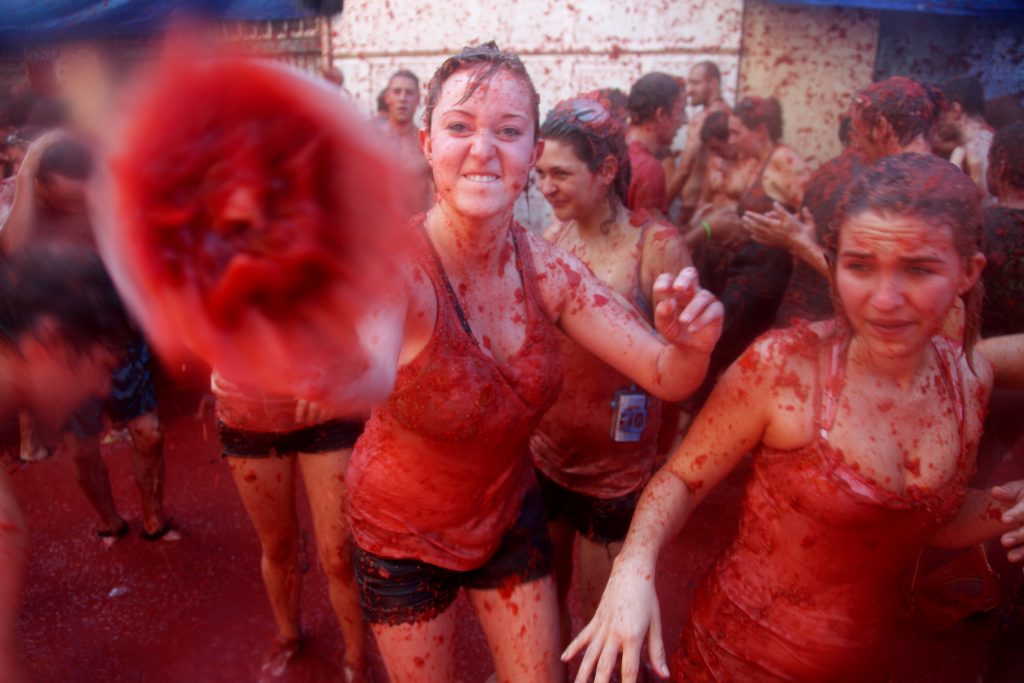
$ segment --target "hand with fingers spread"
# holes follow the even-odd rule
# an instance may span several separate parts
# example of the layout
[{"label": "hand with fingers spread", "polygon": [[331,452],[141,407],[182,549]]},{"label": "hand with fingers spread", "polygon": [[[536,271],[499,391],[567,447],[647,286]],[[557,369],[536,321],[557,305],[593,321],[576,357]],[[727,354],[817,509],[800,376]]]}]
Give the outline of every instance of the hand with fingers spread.
[{"label": "hand with fingers spread", "polygon": [[675,277],[667,273],[661,274],[654,283],[655,327],[664,338],[676,347],[707,353],[711,351],[721,335],[724,317],[723,305],[708,291],[700,288],[696,269],[687,266]]},{"label": "hand with fingers spread", "polygon": [[645,558],[641,559],[623,554],[617,558],[599,606],[593,619],[572,642],[562,655],[562,660],[567,662],[584,652],[575,682],[583,683],[592,679],[597,683],[606,683],[611,679],[618,656],[622,654],[621,677],[622,683],[635,683],[639,674],[643,643],[647,636],[649,660],[659,675],[666,678],[669,674],[661,630],[660,610],[654,584],[654,563]]},{"label": "hand with fingers spread", "polygon": [[786,249],[796,254],[808,241],[814,242],[815,226],[813,217],[806,208],[802,209],[799,218],[795,213],[791,213],[776,201],[772,210],[766,213],[745,212],[742,218],[743,224],[753,239],[763,244]]},{"label": "hand with fingers spread", "polygon": [[756,241],[766,245],[785,249],[809,265],[824,277],[828,277],[829,273],[822,246],[818,243],[816,226],[813,216],[806,208],[802,209],[799,216],[789,212],[781,203],[775,202],[772,210],[763,214],[746,212],[742,219],[743,224],[750,236]]}]

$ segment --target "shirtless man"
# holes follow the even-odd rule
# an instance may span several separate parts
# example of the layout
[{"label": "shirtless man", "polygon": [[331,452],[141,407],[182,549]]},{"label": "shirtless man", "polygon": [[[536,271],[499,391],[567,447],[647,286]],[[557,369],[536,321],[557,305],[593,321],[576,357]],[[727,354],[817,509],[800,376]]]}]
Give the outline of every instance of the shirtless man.
[{"label": "shirtless man", "polygon": [[992,143],[994,131],[986,122],[984,116],[984,93],[981,85],[976,79],[969,77],[960,77],[950,81],[941,87],[943,94],[949,103],[949,107],[940,118],[940,124],[955,130],[961,143],[951,154],[950,161],[961,168],[989,197],[989,191],[986,179],[989,149]]},{"label": "shirtless man", "polygon": [[629,96],[628,107],[630,122],[626,133],[632,174],[628,194],[627,209],[651,209],[666,215],[668,208],[665,173],[657,156],[658,150],[670,145],[679,129],[687,121],[685,109],[686,97],[685,87],[680,81],[664,73],[652,72],[641,77],[632,87]]},{"label": "shirtless man", "polygon": [[691,106],[703,107],[689,122],[687,132],[687,142],[679,162],[669,180],[667,191],[668,197],[680,196],[681,204],[680,224],[685,225],[693,215],[699,202],[702,189],[701,184],[704,168],[712,154],[707,151],[700,133],[710,114],[718,112],[730,113],[730,108],[721,95],[721,75],[717,64],[711,61],[701,61],[690,70],[687,80],[688,92]]},{"label": "shirtless man", "polygon": [[402,166],[416,178],[420,189],[411,193],[412,212],[425,211],[431,205],[433,192],[430,179],[429,167],[424,157],[419,137],[419,130],[415,123],[414,118],[420,102],[420,85],[418,77],[410,71],[402,69],[394,73],[389,80],[384,92],[384,101],[387,108],[386,129],[398,146]]},{"label": "shirtless man", "polygon": [[701,190],[684,236],[688,248],[693,249],[707,237],[702,223],[710,213],[721,210],[734,212],[741,196],[749,185],[758,167],[757,159],[741,158],[729,144],[728,113],[723,111],[714,111],[707,116],[698,134],[702,150],[695,169],[696,186]]},{"label": "shirtless man", "polygon": [[[181,537],[163,511],[163,430],[156,411],[156,399],[149,368],[150,351],[141,336],[137,334],[121,348],[122,356],[112,374],[113,387],[109,401],[91,399],[83,404],[66,426],[63,445],[71,453],[80,487],[103,522],[98,536],[109,546],[131,529],[116,509],[100,447],[104,411],[115,424],[125,424],[133,445],[132,463],[143,511],[141,535],[146,540],[176,540]],[[53,131],[40,137],[30,146],[19,171],[14,203],[0,235],[0,246],[5,254],[14,254],[30,245],[56,243],[69,244],[95,251],[91,226],[86,208],[85,184],[91,171],[92,160],[88,150],[61,131]]]}]

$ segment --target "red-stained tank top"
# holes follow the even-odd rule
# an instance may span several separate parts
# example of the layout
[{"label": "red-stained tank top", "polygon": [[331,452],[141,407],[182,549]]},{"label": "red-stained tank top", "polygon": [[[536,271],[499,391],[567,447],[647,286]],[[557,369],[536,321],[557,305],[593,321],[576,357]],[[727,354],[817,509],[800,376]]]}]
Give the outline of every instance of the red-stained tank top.
[{"label": "red-stained tank top", "polygon": [[[565,365],[565,380],[558,400],[544,416],[531,442],[534,463],[541,472],[564,488],[598,498],[607,499],[625,496],[644,486],[654,470],[661,414],[661,402],[652,396],[647,397],[647,422],[639,442],[616,442],[611,438],[612,402],[616,391],[634,386],[633,382],[561,333],[559,339]],[[638,247],[621,256],[635,260],[632,277],[616,290],[635,306],[639,316],[652,323],[653,311],[642,291],[641,270],[646,231],[657,227],[650,219],[637,217]],[[552,242],[557,245],[564,230],[553,235]]]},{"label": "red-stained tank top", "polygon": [[838,335],[826,343],[826,378],[817,391],[816,441],[792,452],[762,447],[755,455],[736,540],[698,587],[673,669],[674,680],[843,681],[874,680],[880,666],[879,656],[889,628],[903,605],[904,576],[925,543],[956,514],[963,502],[971,466],[964,438],[965,399],[956,346],[937,336],[931,340],[958,421],[961,453],[957,474],[936,489],[910,488],[902,495],[886,490],[856,472],[828,442],[844,378],[845,338]]},{"label": "red-stained tank top", "polygon": [[411,363],[399,369],[394,391],[385,403],[375,408],[356,446],[348,472],[350,518],[355,542],[364,550],[391,558],[410,558],[455,570],[471,570],[485,563],[517,516],[523,495],[533,479],[527,443],[542,414],[556,398],[561,384],[562,368],[553,324],[542,309],[526,232],[518,225],[511,226],[516,262],[525,294],[526,332],[522,347],[502,364],[486,354],[460,321],[461,309],[425,232],[416,225],[411,231],[414,257],[430,279],[437,298],[437,318],[430,342]]}]

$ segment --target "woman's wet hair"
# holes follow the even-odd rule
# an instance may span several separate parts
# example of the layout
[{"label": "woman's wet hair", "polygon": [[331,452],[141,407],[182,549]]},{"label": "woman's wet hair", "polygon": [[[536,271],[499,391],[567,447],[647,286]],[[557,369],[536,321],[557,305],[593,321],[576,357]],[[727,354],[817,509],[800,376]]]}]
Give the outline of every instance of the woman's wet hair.
[{"label": "woman's wet hair", "polygon": [[728,112],[717,110],[709,114],[702,125],[699,135],[701,143],[706,145],[710,141],[716,139],[724,143],[728,142],[729,133],[728,128]]},{"label": "woman's wet hair", "polygon": [[536,138],[540,136],[539,96],[530,76],[519,57],[513,53],[500,50],[493,40],[479,45],[466,47],[461,52],[446,59],[434,74],[428,85],[424,111],[424,123],[427,130],[431,129],[431,117],[440,97],[444,83],[455,73],[466,70],[475,71],[458,103],[462,104],[472,97],[480,86],[489,83],[497,73],[504,71],[520,79],[527,85],[531,98],[531,108],[534,120],[534,133]]},{"label": "woman's wet hair", "polygon": [[[997,131],[993,139],[989,152],[989,165],[991,169],[996,169],[1003,181],[1012,188],[1019,191],[1024,190],[1024,122],[1018,121],[1007,125]],[[1003,165],[1003,169],[998,171],[999,165]]]},{"label": "woman's wet hair", "polygon": [[857,116],[870,128],[882,117],[890,124],[901,145],[907,145],[919,135],[928,135],[947,106],[941,91],[906,77],[896,76],[873,84],[856,93],[853,100],[852,115]]},{"label": "woman's wet hair", "polygon": [[621,90],[617,88],[607,87],[582,93],[577,97],[581,99],[590,99],[595,100],[601,104],[606,110],[621,121],[624,125],[628,123],[629,114],[628,107],[628,96]]},{"label": "woman's wet hair", "polygon": [[33,334],[44,320],[55,323],[63,341],[72,349],[85,350],[97,344],[113,349],[121,348],[131,333],[127,317],[114,286],[99,257],[90,250],[64,245],[51,244],[30,247],[20,250],[0,265],[0,344],[17,349],[25,334]]},{"label": "woman's wet hair", "polygon": [[[826,236],[826,253],[834,279],[840,235],[844,227],[851,219],[868,212],[885,215],[909,216],[920,219],[937,228],[948,227],[951,232],[954,249],[965,263],[984,248],[982,201],[982,193],[967,174],[951,163],[931,154],[904,153],[885,157],[857,175],[841,202],[836,218],[837,229]],[[965,307],[964,348],[970,363],[972,349],[980,332],[980,316],[984,292],[980,276],[973,288],[963,296]]]},{"label": "woman's wet hair", "polygon": [[624,124],[596,99],[587,96],[560,102],[550,111],[541,128],[541,133],[545,140],[558,141],[569,145],[580,159],[592,173],[596,173],[609,155],[617,162],[617,171],[609,191],[608,200],[614,212],[617,206],[616,197],[625,205],[631,176],[631,168],[626,140]]},{"label": "woman's wet hair", "polygon": [[741,100],[733,110],[733,114],[739,118],[748,129],[754,129],[763,124],[770,139],[773,143],[777,143],[782,137],[783,131],[783,122],[781,105],[775,97],[764,98],[755,96],[748,96]]},{"label": "woman's wet hair", "polygon": [[947,101],[951,103],[958,103],[966,114],[980,118],[984,116],[985,102],[983,87],[978,79],[968,76],[962,76],[943,83],[941,90]]}]

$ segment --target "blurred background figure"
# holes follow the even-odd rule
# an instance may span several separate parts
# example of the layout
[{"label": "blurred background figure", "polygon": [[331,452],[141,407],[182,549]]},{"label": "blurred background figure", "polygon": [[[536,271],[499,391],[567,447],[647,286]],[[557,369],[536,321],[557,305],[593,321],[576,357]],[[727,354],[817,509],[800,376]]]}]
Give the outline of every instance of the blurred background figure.
[{"label": "blurred background figure", "polygon": [[[33,418],[52,425],[61,425],[84,400],[107,391],[112,367],[117,363],[118,350],[130,332],[124,325],[124,318],[116,313],[120,305],[116,293],[98,257],[86,250],[54,246],[28,249],[0,263],[0,415],[7,417],[20,408],[32,414]],[[28,680],[19,643],[17,623],[23,586],[28,538],[26,526],[5,468],[0,468],[0,587],[0,681],[19,683]]]}]

